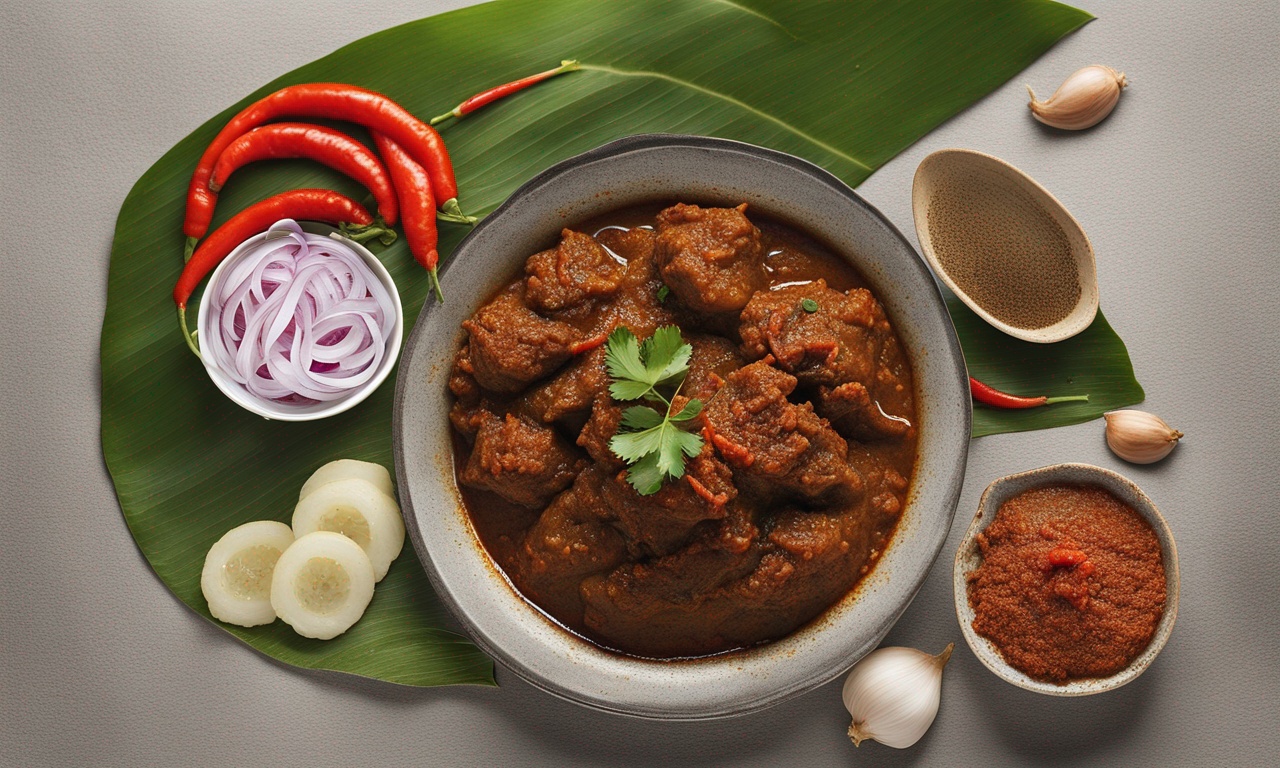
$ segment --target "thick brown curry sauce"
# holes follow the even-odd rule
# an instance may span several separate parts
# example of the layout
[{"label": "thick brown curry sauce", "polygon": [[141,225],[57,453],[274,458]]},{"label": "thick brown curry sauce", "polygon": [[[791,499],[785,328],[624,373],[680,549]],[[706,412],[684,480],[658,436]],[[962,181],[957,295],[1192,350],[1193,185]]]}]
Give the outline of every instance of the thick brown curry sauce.
[{"label": "thick brown curry sauce", "polygon": [[[463,326],[469,331],[452,372],[455,463],[461,497],[480,542],[519,593],[557,623],[607,649],[649,658],[687,658],[719,653],[781,638],[812,620],[849,593],[877,562],[892,538],[906,500],[916,458],[915,390],[909,363],[885,313],[855,269],[820,244],[780,222],[740,210],[654,205],[619,210],[577,225],[536,256]],[[622,324],[642,339],[669,324],[678,325],[695,351],[682,393],[703,399],[704,453],[688,462],[686,477],[668,482],[657,495],[641,497],[625,481],[625,465],[606,448],[622,406],[609,399],[602,347],[577,351]]]}]

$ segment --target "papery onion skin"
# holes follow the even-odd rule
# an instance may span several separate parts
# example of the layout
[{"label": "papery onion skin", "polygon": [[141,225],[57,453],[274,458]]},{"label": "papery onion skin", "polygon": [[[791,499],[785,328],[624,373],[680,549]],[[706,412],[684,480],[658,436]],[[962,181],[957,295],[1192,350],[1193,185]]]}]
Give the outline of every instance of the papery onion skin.
[{"label": "papery onion skin", "polygon": [[[304,232],[294,220],[283,219],[270,227],[267,240],[242,254],[208,289],[210,305],[202,345],[207,362],[258,398],[280,405],[307,405],[341,399],[372,379],[386,354],[386,342],[394,330],[396,315],[393,301],[386,288],[355,251],[338,239]],[[278,231],[284,237],[269,237]]]}]

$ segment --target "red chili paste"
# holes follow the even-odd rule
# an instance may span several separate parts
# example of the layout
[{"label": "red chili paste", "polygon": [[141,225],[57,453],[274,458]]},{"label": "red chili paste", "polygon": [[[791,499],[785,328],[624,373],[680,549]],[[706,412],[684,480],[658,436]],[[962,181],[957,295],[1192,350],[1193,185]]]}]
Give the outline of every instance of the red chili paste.
[{"label": "red chili paste", "polygon": [[1166,583],[1160,543],[1150,525],[1130,507],[1102,488],[1083,486],[1055,486],[1027,491],[1006,501],[978,541],[984,561],[969,577],[968,596],[975,613],[974,630],[994,643],[1007,662],[1033,678],[1061,684],[1073,679],[1107,677],[1123,669],[1147,647],[1161,618],[1166,598]]}]

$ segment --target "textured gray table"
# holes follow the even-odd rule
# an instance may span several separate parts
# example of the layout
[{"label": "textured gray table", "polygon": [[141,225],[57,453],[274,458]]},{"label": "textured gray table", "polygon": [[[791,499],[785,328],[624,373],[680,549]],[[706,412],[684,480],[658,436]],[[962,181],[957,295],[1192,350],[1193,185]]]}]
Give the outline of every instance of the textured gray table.
[{"label": "textured gray table", "polygon": [[[131,185],[154,160],[208,116],[273,77],[372,31],[448,8],[452,3],[333,0],[172,4],[159,1],[56,5],[45,2],[0,5],[0,207],[10,235],[0,246],[0,635],[0,765],[474,765],[478,764],[989,765],[1001,764],[1264,765],[1280,760],[1280,656],[1272,646],[1280,635],[1280,448],[1280,315],[1273,306],[1280,289],[1280,145],[1277,141],[1280,21],[1270,0],[1234,4],[1086,2],[1100,18],[1052,50],[1023,74],[891,161],[859,190],[910,233],[909,182],[919,160],[936,148],[962,146],[988,151],[1019,165],[1055,192],[1085,225],[1097,249],[1103,306],[1128,345],[1152,409],[1189,435],[1170,460],[1154,468],[1127,467],[1106,452],[1099,424],[976,440],[952,538],[925,586],[886,642],[932,649],[962,643],[945,676],[941,715],[922,743],[905,752],[848,743],[837,683],[756,716],[706,724],[656,724],[598,714],[552,698],[499,670],[500,688],[418,690],[284,669],[193,616],[155,578],[126,532],[98,444],[98,344],[114,215]],[[1178,539],[1184,583],[1178,625],[1161,658],[1141,679],[1120,691],[1074,701],[1021,692],[990,675],[963,646],[951,606],[949,559],[984,486],[1001,474],[1062,461],[1088,461],[1116,469],[1137,480],[1162,508]],[[1097,130],[1074,136],[1051,135],[1026,119],[1024,80],[1046,93],[1073,69],[1096,61],[1125,69],[1134,83],[1115,114]]]}]

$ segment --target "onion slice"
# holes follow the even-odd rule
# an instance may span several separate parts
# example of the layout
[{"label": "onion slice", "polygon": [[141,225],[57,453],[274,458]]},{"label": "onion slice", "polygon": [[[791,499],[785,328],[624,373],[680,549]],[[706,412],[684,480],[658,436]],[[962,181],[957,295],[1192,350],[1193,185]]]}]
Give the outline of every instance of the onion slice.
[{"label": "onion slice", "polygon": [[253,395],[277,403],[304,405],[339,400],[373,378],[386,353],[386,341],[394,329],[395,309],[388,291],[354,250],[335,238],[307,233],[293,220],[283,219],[268,229],[266,241],[243,254],[210,290],[209,336],[201,341],[207,360]]}]

